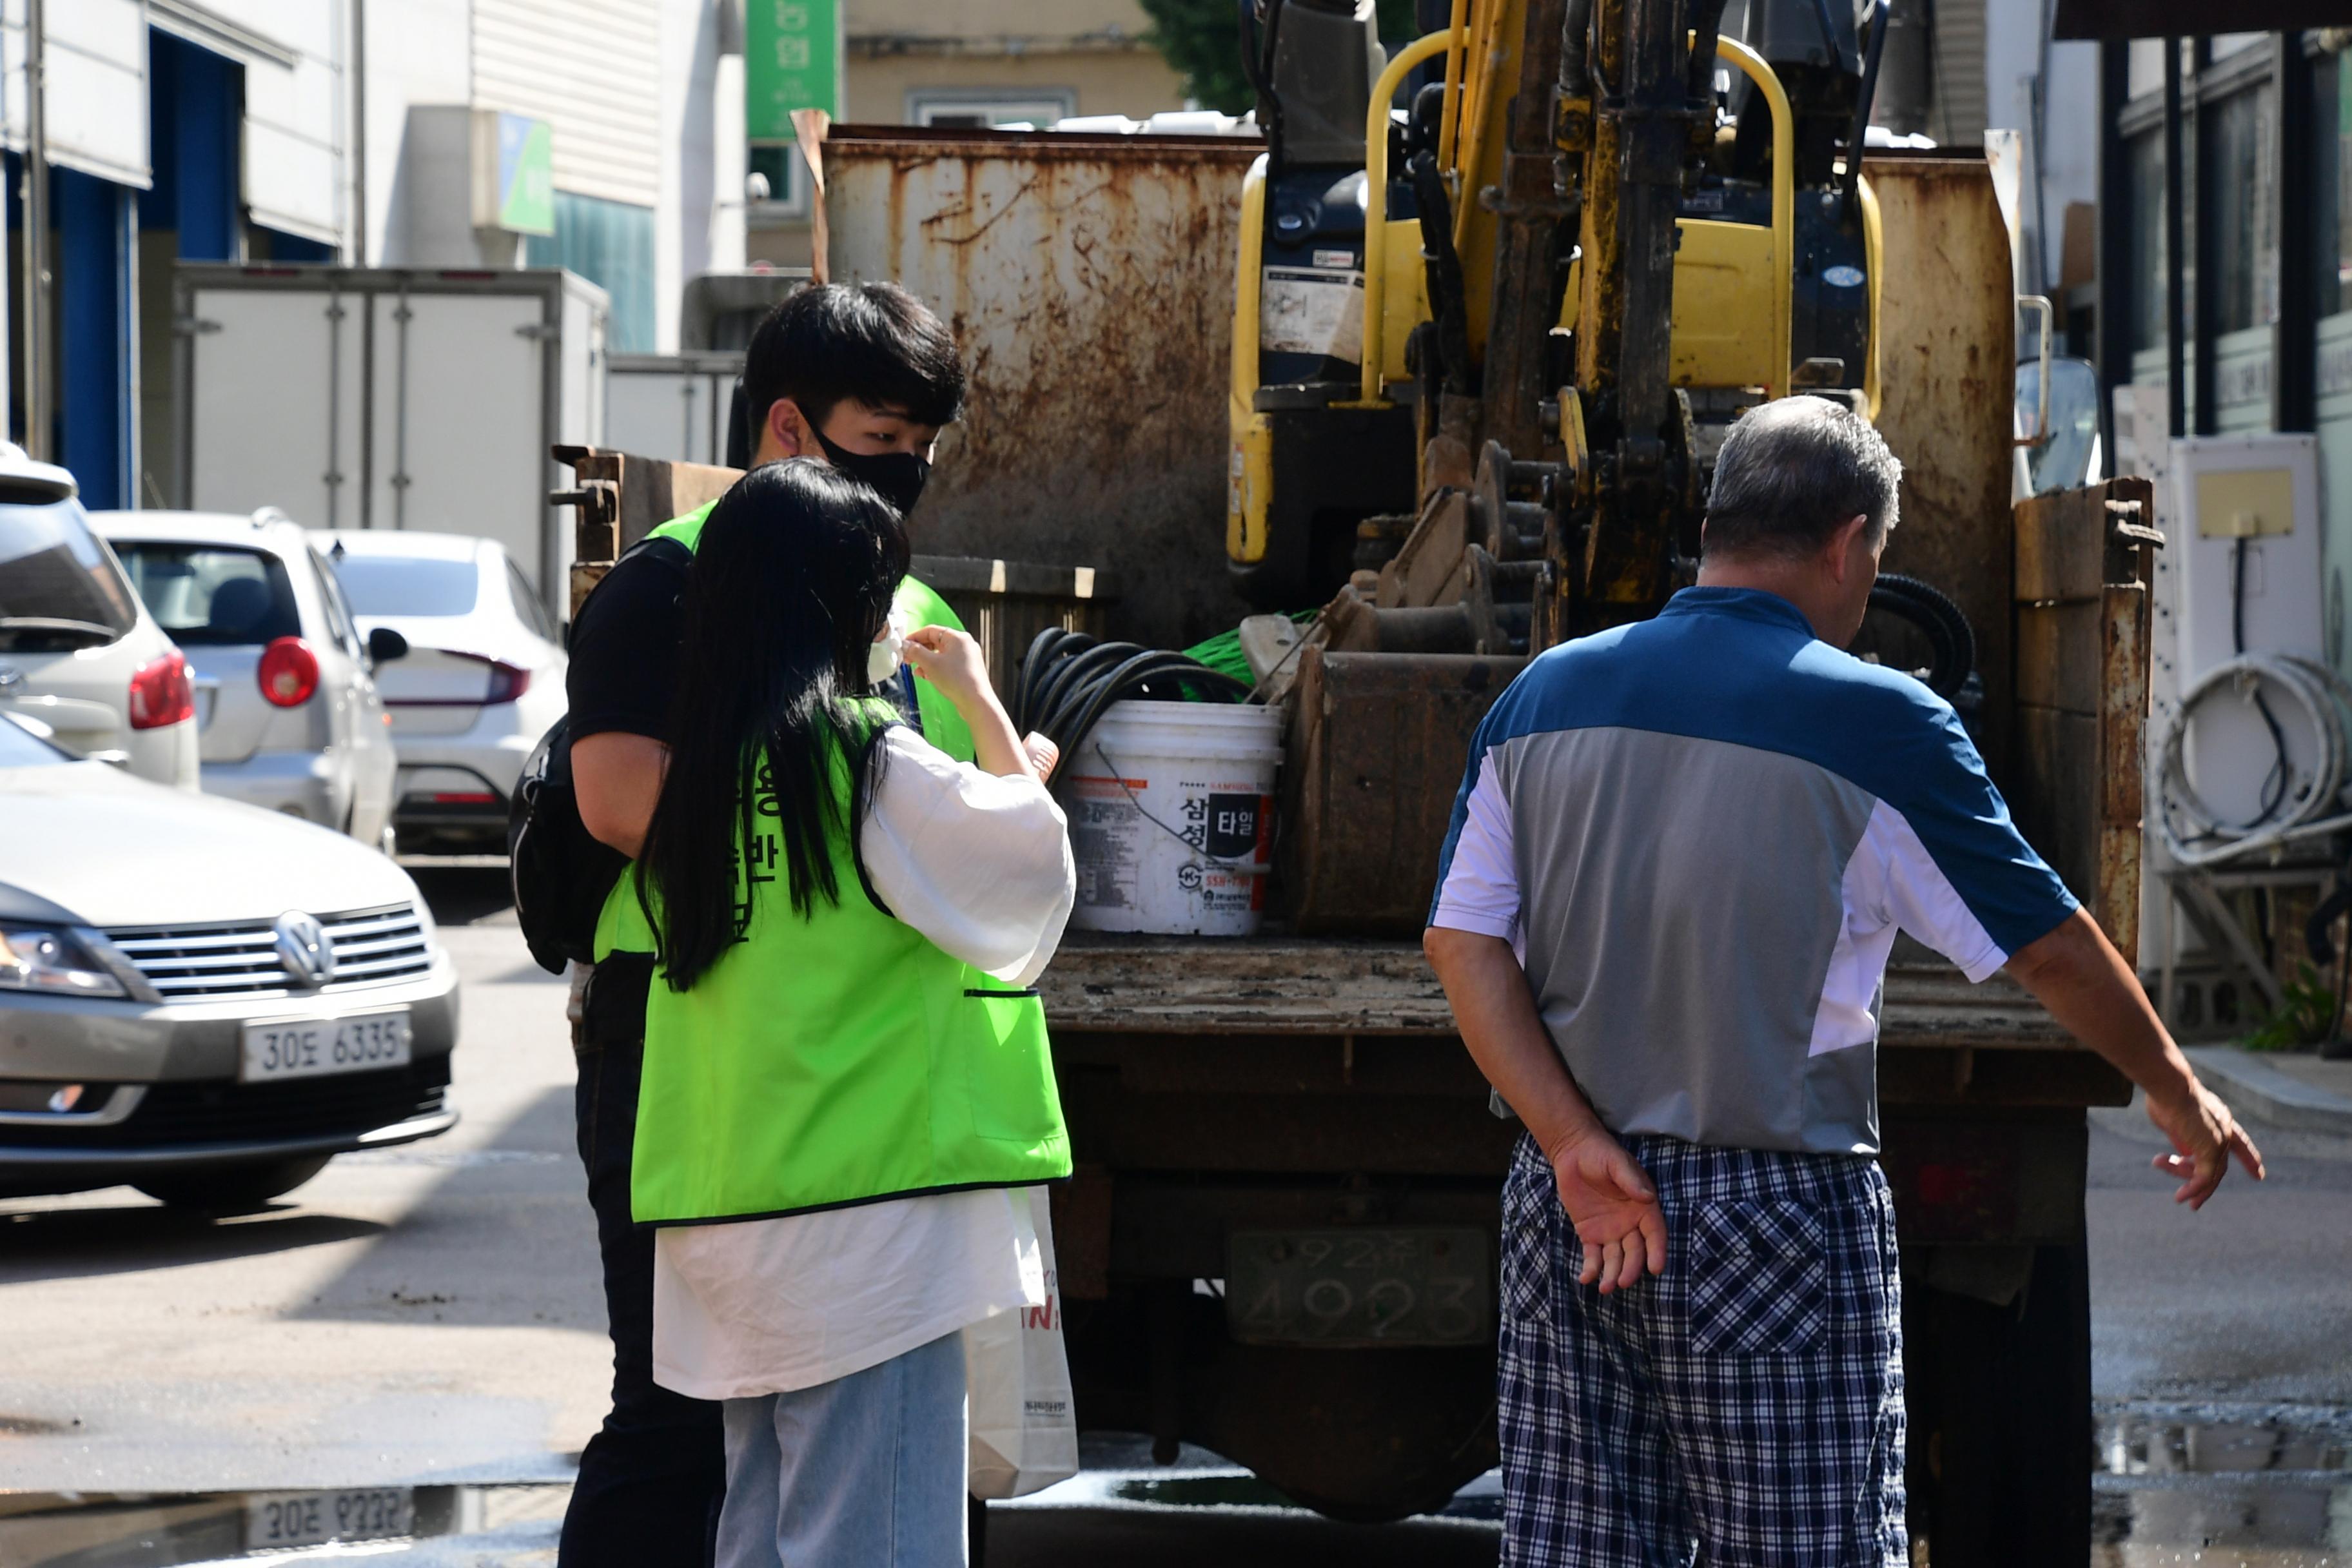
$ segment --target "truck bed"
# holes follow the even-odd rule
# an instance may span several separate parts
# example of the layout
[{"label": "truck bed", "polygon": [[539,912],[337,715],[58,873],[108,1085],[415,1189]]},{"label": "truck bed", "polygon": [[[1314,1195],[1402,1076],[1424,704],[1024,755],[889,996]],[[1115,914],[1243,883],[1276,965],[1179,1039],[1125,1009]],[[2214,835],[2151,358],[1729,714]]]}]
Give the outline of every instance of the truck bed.
[{"label": "truck bed", "polygon": [[[1071,931],[1038,986],[1058,1042],[1087,1037],[1093,1057],[1129,1035],[1134,1047],[1150,1050],[1206,1037],[1364,1039],[1420,1040],[1458,1050],[1450,1008],[1417,942],[1269,934],[1247,940],[1123,935]],[[1916,948],[1889,967],[1883,998],[1881,1097],[1893,1104],[2098,1104],[2127,1101],[2128,1088],[2105,1064],[2073,1041],[2022,989],[2002,974],[1973,986],[1954,968]]]}]

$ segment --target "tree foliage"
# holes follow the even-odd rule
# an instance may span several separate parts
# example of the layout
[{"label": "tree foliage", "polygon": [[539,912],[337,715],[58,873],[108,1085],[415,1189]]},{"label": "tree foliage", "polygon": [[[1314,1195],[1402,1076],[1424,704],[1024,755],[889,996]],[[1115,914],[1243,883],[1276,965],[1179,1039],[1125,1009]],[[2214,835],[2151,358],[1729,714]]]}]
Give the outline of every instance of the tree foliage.
[{"label": "tree foliage", "polygon": [[[1202,106],[1237,115],[1255,107],[1255,99],[1241,62],[1236,0],[1139,0],[1152,25],[1148,39],[1183,79],[1188,97]],[[1379,34],[1391,49],[1416,36],[1413,0],[1378,0]]]}]

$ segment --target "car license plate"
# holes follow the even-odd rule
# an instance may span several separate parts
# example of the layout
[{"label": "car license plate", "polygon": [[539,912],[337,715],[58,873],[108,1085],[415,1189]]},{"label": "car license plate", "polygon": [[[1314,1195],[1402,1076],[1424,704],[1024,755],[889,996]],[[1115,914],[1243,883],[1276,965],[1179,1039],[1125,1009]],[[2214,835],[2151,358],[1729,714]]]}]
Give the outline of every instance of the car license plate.
[{"label": "car license plate", "polygon": [[408,1010],[402,1008],[324,1019],[299,1018],[249,1023],[245,1026],[241,1080],[254,1082],[379,1069],[405,1065],[412,1059]]},{"label": "car license plate", "polygon": [[1225,1301],[1229,1332],[1242,1343],[1352,1347],[1395,1345],[1466,1345],[1489,1342],[1494,1333],[1494,1279],[1488,1234],[1475,1227],[1348,1228],[1235,1232],[1229,1235]]},{"label": "car license plate", "polygon": [[363,1489],[248,1494],[246,1504],[246,1550],[255,1551],[409,1536],[415,1531],[414,1495],[408,1488],[378,1488]]}]

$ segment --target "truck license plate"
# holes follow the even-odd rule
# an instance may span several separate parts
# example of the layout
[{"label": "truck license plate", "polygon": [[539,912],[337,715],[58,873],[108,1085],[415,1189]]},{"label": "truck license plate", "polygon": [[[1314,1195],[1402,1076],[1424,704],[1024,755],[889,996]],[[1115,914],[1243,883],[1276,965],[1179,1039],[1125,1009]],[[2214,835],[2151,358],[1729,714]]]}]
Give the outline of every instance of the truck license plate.
[{"label": "truck license plate", "polygon": [[1488,1342],[1494,1334],[1494,1277],[1487,1233],[1474,1227],[1347,1228],[1234,1232],[1229,1234],[1225,1301],[1229,1332],[1241,1343],[1336,1347],[1465,1345]]},{"label": "truck license plate", "polygon": [[246,1549],[252,1551],[409,1536],[415,1532],[414,1494],[405,1487],[342,1490],[249,1494],[246,1505]]},{"label": "truck license plate", "polygon": [[255,1082],[380,1069],[406,1065],[412,1060],[409,1010],[401,1008],[325,1019],[288,1019],[249,1023],[244,1028],[241,1081]]}]

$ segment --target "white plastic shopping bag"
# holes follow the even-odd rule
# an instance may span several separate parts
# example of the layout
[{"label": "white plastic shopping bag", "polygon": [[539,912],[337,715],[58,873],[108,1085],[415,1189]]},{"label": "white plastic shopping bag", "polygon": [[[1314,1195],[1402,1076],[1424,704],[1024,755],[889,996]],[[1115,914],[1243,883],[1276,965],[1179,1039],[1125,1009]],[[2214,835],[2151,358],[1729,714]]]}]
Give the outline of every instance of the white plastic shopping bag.
[{"label": "white plastic shopping bag", "polygon": [[1075,1475],[1079,1468],[1073,1396],[1062,1328],[1061,1300],[1053,1246],[1046,1189],[1026,1189],[1040,1248],[1045,1288],[1045,1304],[997,1314],[963,1330],[969,1395],[969,1489],[975,1498],[993,1500],[1029,1494]]}]

